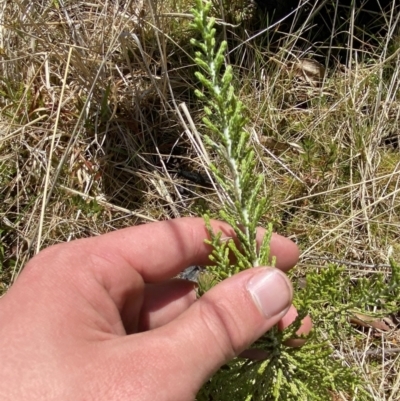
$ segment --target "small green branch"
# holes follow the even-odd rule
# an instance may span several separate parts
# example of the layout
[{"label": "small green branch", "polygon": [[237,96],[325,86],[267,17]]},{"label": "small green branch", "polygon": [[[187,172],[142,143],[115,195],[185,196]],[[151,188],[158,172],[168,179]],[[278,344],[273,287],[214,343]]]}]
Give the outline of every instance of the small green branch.
[{"label": "small green branch", "polygon": [[207,94],[197,89],[196,94],[205,104],[204,110],[206,115],[203,120],[211,135],[204,135],[205,141],[218,155],[229,173],[228,177],[214,165],[210,167],[226,200],[226,204],[221,213],[221,217],[231,224],[241,243],[247,261],[246,268],[260,265],[260,258],[265,261],[264,253],[268,253],[269,244],[264,243],[265,247],[257,251],[256,236],[257,224],[266,210],[267,200],[261,196],[263,177],[254,175],[255,165],[255,155],[249,143],[250,137],[245,128],[247,121],[244,104],[237,98],[232,82],[233,74],[231,66],[225,64],[225,54],[228,45],[224,40],[217,49],[216,40],[215,20],[209,17],[211,3],[198,1],[197,7],[193,12],[194,18],[193,25],[202,36],[201,42],[194,39],[190,42],[199,49],[195,54],[195,60],[200,70],[195,73]]}]

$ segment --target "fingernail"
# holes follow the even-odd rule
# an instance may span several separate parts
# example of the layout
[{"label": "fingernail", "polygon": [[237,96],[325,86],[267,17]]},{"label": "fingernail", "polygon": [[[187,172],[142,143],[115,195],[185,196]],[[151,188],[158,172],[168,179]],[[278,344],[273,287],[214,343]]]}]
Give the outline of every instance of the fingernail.
[{"label": "fingernail", "polygon": [[270,318],[277,315],[282,314],[287,311],[291,303],[293,294],[292,286],[284,274],[276,268],[266,268],[263,269],[249,280],[247,284],[247,289],[259,310],[263,313],[266,318]]}]

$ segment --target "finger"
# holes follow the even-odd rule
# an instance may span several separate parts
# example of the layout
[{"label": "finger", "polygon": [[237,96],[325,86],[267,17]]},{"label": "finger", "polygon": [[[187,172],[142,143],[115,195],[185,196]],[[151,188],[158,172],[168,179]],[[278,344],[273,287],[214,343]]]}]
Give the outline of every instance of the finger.
[{"label": "finger", "polygon": [[[197,284],[186,280],[175,279],[160,283],[146,285],[143,304],[139,320],[139,331],[144,331],[157,328],[166,324],[173,320],[191,306],[196,300],[196,294],[195,289]],[[130,332],[128,328],[128,333]]]},{"label": "finger", "polygon": [[[196,283],[185,280],[175,279],[160,283],[147,285],[145,290],[144,299],[139,321],[139,331],[151,330],[164,325],[173,320],[191,306],[196,300]],[[291,325],[295,320],[298,314],[296,308],[292,305],[286,314],[278,323],[279,330],[283,330]],[[298,335],[307,335],[311,330],[313,325],[310,317],[306,316],[302,321],[299,330],[295,333]],[[285,344],[292,347],[300,347],[307,341],[304,339],[290,339]],[[250,349],[244,351],[241,356],[250,358],[250,354],[256,350]],[[265,359],[268,355],[264,354],[263,358],[256,359]],[[128,334],[134,332],[128,330]]]},{"label": "finger", "polygon": [[[268,352],[262,349],[253,348],[249,348],[240,354],[240,357],[258,361],[267,359],[270,356]],[[288,311],[278,323],[278,329],[283,330],[291,325],[295,320],[298,315],[296,308],[292,305]],[[312,323],[311,318],[307,315],[302,321],[300,327],[296,333],[298,335],[308,335],[312,328]],[[285,346],[286,345],[294,348],[303,346],[307,339],[291,339],[285,342]]]},{"label": "finger", "polygon": [[[278,329],[283,330],[288,327],[294,322],[298,315],[298,313],[295,307],[291,305],[291,307],[286,314],[278,324]],[[307,335],[311,330],[313,325],[310,316],[307,315],[302,321],[300,327],[295,334],[299,335]],[[291,347],[300,347],[305,344],[306,340],[304,339],[289,339],[285,344]]]},{"label": "finger", "polygon": [[[96,262],[96,271],[102,274],[107,281],[117,276],[123,280],[125,270],[130,278],[132,268],[142,275],[145,282],[161,282],[173,277],[190,265],[205,265],[211,263],[208,258],[212,248],[204,242],[209,236],[202,218],[183,218],[127,228],[97,237],[79,240],[50,248],[39,254],[35,259],[50,255],[59,259],[68,256],[68,261],[75,260],[74,266],[79,270],[83,265],[88,266],[93,265],[93,258]],[[277,267],[285,271],[294,266],[298,259],[298,248],[293,242],[281,236],[274,234],[271,241],[271,254],[277,257]],[[233,230],[228,224],[217,221],[211,221],[214,232],[222,232],[225,238],[236,238]],[[265,233],[265,229],[259,228],[257,238],[260,243]],[[119,269],[118,276],[115,269]]]},{"label": "finger", "polygon": [[[152,366],[156,366],[160,355],[168,361],[169,371],[162,370],[154,372],[153,377],[161,376],[167,382],[166,374],[172,382],[177,378],[182,385],[191,386],[187,391],[193,393],[222,365],[245,349],[279,321],[286,313],[290,306],[292,298],[292,287],[285,275],[277,269],[267,268],[255,268],[240,273],[224,281],[213,288],[197,301],[185,312],[172,322],[153,331],[148,332],[142,338],[141,348],[149,346],[155,359],[147,361]],[[133,359],[130,355],[130,351],[139,339],[126,337],[123,341],[123,346],[119,351],[118,361],[128,373]]]},{"label": "finger", "polygon": [[[296,244],[287,238],[278,234],[273,233],[270,246],[271,250],[271,256],[276,258],[276,267],[283,271],[287,271],[291,269],[298,262],[299,254],[299,250]],[[266,231],[264,228],[258,228],[257,235],[257,242],[261,244]]]}]

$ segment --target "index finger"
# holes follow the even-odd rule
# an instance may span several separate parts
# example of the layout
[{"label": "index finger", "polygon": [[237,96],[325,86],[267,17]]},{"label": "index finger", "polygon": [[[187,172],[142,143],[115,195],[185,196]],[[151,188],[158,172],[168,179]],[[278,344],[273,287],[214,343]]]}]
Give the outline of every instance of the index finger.
[{"label": "index finger", "polygon": [[[91,255],[95,255],[96,259],[103,260],[107,266],[111,265],[114,272],[116,268],[121,269],[136,270],[143,278],[145,282],[159,282],[173,277],[190,265],[205,265],[210,264],[209,255],[212,249],[203,241],[209,237],[203,218],[182,218],[143,225],[124,229],[93,238],[75,241],[68,244],[73,250],[73,257],[80,264]],[[285,271],[294,266],[297,261],[299,255],[297,246],[291,241],[277,234],[273,234],[271,242],[271,254],[277,258],[277,267]],[[223,236],[235,238],[234,230],[227,224],[219,221],[210,221],[214,232],[222,231]],[[258,243],[262,240],[266,230],[260,228],[257,234]]]}]

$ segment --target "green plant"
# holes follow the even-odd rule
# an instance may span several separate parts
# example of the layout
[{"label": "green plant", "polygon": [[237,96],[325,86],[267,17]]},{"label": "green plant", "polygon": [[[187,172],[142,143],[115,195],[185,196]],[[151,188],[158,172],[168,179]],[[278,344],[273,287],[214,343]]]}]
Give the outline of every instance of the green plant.
[{"label": "green plant", "polygon": [[72,199],[72,203],[84,213],[89,217],[97,216],[98,215],[102,212],[102,208],[95,199],[87,200],[82,199],[82,197],[78,196],[74,196]]},{"label": "green plant", "polygon": [[[282,331],[274,328],[255,343],[254,347],[264,350],[269,357],[263,361],[254,361],[237,358],[215,374],[198,394],[198,400],[324,400],[341,391],[351,396],[358,394],[359,399],[369,399],[359,374],[334,357],[334,345],[342,339],[340,333],[347,333],[352,330],[348,317],[356,310],[369,310],[376,307],[381,314],[392,311],[399,301],[400,267],[393,263],[390,283],[382,273],[374,280],[361,279],[354,285],[342,269],[332,265],[320,272],[309,272],[305,289],[298,291],[294,302],[299,315],[290,327]],[[211,1],[197,0],[192,26],[201,34],[202,40],[192,39],[191,43],[196,47],[195,60],[199,70],[195,74],[204,90],[196,90],[196,95],[204,104],[205,117],[203,121],[208,133],[203,135],[204,141],[215,153],[218,164],[211,164],[210,168],[225,202],[221,206],[220,217],[231,225],[240,243],[240,248],[231,239],[225,240],[211,229],[208,215],[204,215],[210,236],[213,250],[210,256],[214,266],[208,266],[206,280],[201,282],[200,294],[208,288],[242,270],[257,266],[275,264],[270,258],[269,244],[272,230],[271,224],[260,247],[256,244],[256,230],[260,219],[268,208],[268,199],[262,194],[263,176],[255,174],[256,159],[246,127],[246,109],[235,93],[233,69],[225,63],[226,41],[217,46],[215,20],[210,17]],[[302,320],[309,312],[316,325],[305,346],[295,349],[285,345],[287,340],[295,337]],[[311,157],[313,143],[309,142],[310,153],[304,157]],[[229,256],[233,254],[237,261],[233,264]],[[333,159],[336,149],[332,148],[330,152]],[[377,305],[379,299],[386,300]]]},{"label": "green plant", "polygon": [[[227,46],[225,40],[217,50],[215,36],[214,19],[208,17],[211,3],[204,4],[199,1],[197,9],[193,11],[195,17],[193,24],[202,35],[203,42],[194,39],[190,42],[201,50],[196,53],[195,61],[202,71],[196,71],[196,76],[207,91],[207,95],[199,90],[194,91],[200,100],[205,101],[205,109],[206,117],[202,120],[212,135],[204,135],[204,140],[215,152],[220,158],[230,177],[226,178],[225,171],[213,164],[210,167],[224,197],[225,201],[220,212],[221,217],[231,225],[239,239],[242,247],[240,252],[233,241],[220,242],[220,234],[214,235],[210,229],[212,236],[211,244],[215,246],[212,258],[216,263],[216,270],[218,274],[225,277],[244,269],[269,263],[269,235],[257,251],[256,230],[259,219],[266,211],[267,201],[265,197],[260,197],[263,181],[263,176],[254,174],[256,161],[254,152],[249,143],[249,133],[244,129],[247,121],[245,114],[245,107],[237,97],[232,83],[233,75],[231,66],[225,66],[224,57]],[[227,250],[233,251],[237,258],[237,263],[233,266],[227,257]],[[224,66],[225,71],[221,76],[221,70]]]}]

